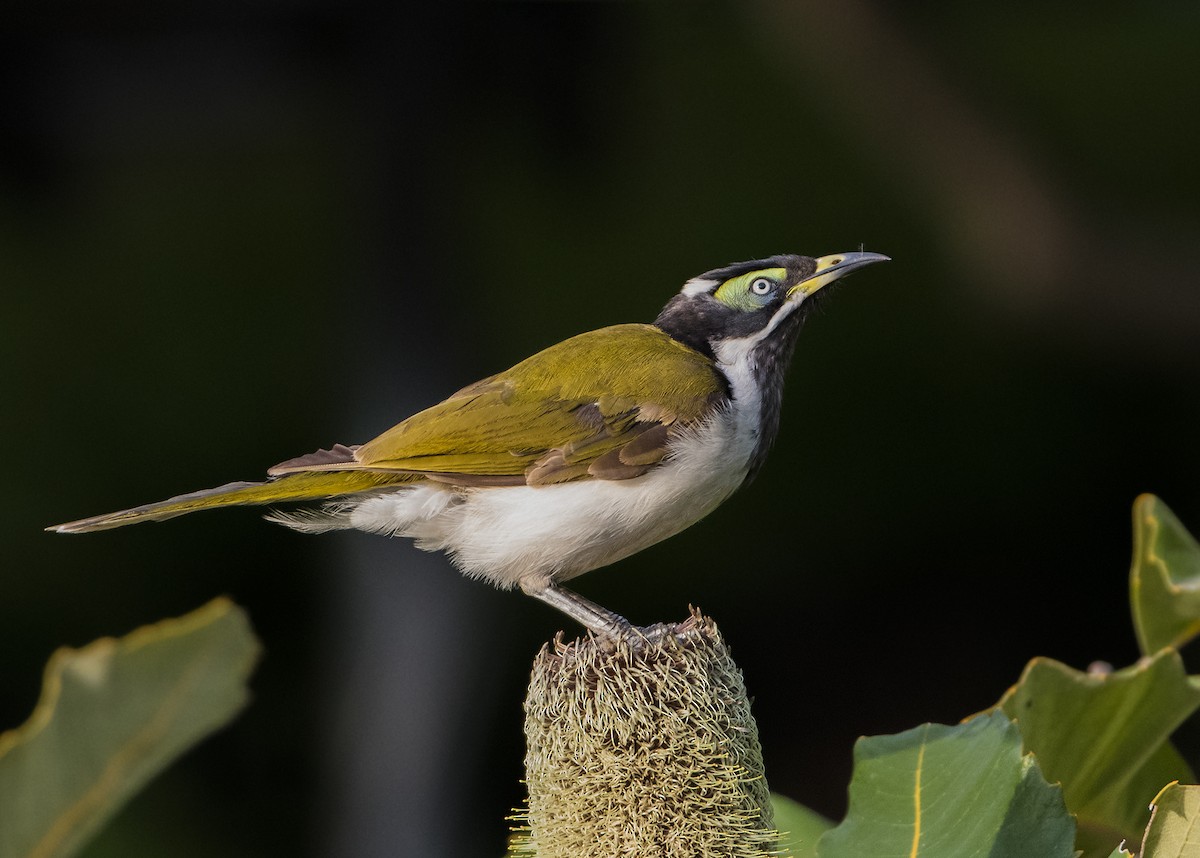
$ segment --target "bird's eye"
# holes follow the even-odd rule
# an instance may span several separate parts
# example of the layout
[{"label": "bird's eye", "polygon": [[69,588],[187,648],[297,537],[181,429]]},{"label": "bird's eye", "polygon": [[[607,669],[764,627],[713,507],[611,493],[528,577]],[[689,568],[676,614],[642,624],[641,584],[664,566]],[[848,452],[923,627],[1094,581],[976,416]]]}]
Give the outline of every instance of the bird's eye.
[{"label": "bird's eye", "polygon": [[760,277],[753,280],[750,285],[750,291],[754,294],[760,296],[764,296],[768,294],[773,290],[775,285],[773,281],[767,278]]}]

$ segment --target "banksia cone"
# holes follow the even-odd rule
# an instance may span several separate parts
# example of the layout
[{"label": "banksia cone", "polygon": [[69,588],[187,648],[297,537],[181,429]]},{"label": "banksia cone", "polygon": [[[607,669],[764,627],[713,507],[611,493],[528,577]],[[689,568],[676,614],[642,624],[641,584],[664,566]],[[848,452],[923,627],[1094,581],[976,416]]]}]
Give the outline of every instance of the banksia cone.
[{"label": "banksia cone", "polygon": [[644,641],[632,644],[589,637],[564,645],[560,635],[536,656],[526,703],[528,808],[512,854],[542,858],[589,858],[619,856],[764,858],[776,854],[777,841],[757,733],[740,673],[713,622],[695,611],[684,623],[646,628]]}]

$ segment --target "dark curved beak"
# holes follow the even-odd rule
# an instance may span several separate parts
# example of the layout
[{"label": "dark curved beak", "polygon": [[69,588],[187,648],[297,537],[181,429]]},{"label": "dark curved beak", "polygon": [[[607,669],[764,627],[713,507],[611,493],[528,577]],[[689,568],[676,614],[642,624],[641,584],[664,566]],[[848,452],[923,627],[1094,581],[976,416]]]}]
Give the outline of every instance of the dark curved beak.
[{"label": "dark curved beak", "polygon": [[890,261],[890,257],[881,254],[861,251],[822,256],[816,259],[816,268],[813,274],[790,288],[787,296],[789,300],[802,300],[849,273],[863,267],[877,262]]}]

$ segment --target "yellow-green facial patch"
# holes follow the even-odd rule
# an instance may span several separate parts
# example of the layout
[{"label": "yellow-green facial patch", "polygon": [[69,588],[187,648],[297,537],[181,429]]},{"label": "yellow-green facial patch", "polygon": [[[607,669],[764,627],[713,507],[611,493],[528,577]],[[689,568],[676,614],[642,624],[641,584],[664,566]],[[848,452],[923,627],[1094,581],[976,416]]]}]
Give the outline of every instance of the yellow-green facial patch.
[{"label": "yellow-green facial patch", "polygon": [[745,312],[752,312],[768,304],[776,298],[788,272],[783,268],[768,268],[753,271],[725,281],[712,295],[715,299],[734,309]]}]

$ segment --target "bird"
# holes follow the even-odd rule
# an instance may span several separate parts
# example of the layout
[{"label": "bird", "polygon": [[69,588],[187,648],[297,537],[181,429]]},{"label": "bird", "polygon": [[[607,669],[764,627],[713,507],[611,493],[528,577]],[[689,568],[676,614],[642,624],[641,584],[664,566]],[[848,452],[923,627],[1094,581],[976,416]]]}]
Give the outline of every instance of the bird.
[{"label": "bird", "polygon": [[267,519],[308,534],[350,529],[413,539],[419,549],[445,552],[461,573],[505,589],[517,589],[557,609],[602,638],[627,638],[637,630],[622,616],[563,586],[564,582],[642,551],[701,520],[757,474],[778,432],[785,376],[802,324],[827,286],[849,273],[890,257],[861,250],[817,257],[787,254],[731,264],[688,279],[651,324],[618,324],[568,338],[495,375],[479,380],[360,445],[337,445],[275,464],[262,482],[238,482],[46,528],[59,533],[92,532],[225,506],[268,505]]}]

